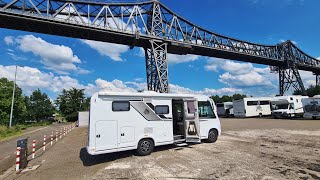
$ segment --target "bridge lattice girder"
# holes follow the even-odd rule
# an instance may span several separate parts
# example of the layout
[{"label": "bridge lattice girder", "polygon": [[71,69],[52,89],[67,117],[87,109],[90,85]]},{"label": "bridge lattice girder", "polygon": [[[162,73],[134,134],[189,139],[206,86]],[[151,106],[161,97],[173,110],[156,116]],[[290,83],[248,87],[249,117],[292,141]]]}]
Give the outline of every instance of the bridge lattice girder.
[{"label": "bridge lattice girder", "polygon": [[[168,69],[163,69],[168,67],[166,53],[185,54],[192,54],[238,60],[242,61],[281,67],[287,69],[297,69],[311,71],[316,74],[320,74],[320,61],[306,54],[290,41],[274,45],[264,45],[243,41],[214,33],[194,24],[178,15],[158,1],[150,1],[135,3],[118,3],[92,2],[68,0],[0,0],[0,27],[50,34],[94,40],[122,44],[132,46],[137,46],[149,49],[154,53],[156,51],[154,42],[162,42],[161,46],[165,44],[166,48],[160,54],[164,56],[156,61],[162,66],[155,68],[157,72],[151,72],[147,64],[147,73],[159,76],[157,77],[148,78],[148,88],[157,91],[164,92],[168,92]],[[146,60],[151,62],[153,56],[147,56]],[[154,79],[158,83],[153,83]]]}]

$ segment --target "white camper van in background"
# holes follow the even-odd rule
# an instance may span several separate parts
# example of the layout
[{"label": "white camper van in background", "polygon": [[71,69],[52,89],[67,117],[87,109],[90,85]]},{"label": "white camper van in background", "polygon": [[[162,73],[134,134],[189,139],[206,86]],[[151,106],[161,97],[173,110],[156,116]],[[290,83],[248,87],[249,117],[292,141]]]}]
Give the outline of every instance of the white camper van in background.
[{"label": "white camper van in background", "polygon": [[275,118],[288,117],[286,118],[297,117],[302,117],[304,114],[302,99],[307,98],[309,97],[305,96],[279,96],[272,99],[274,100],[271,101],[272,115]]},{"label": "white camper van in background", "polygon": [[260,97],[255,98],[251,97],[253,98],[245,98],[238,100],[234,100],[233,103],[234,116],[237,117],[257,117],[255,116],[263,117],[261,116],[271,115],[271,113],[270,102],[272,98],[270,97]]},{"label": "white camper van in background", "polygon": [[315,119],[320,118],[320,96],[319,95],[309,98],[302,99],[302,102],[304,110],[304,117],[309,118]]},{"label": "white camper van in background", "polygon": [[216,141],[221,132],[220,122],[216,112],[214,103],[212,99],[206,96],[177,94],[162,94],[154,92],[133,93],[107,92],[101,92],[94,94],[91,98],[90,107],[89,138],[87,149],[89,154],[94,155],[122,151],[136,149],[139,155],[146,155],[150,154],[155,146],[186,142],[197,143],[204,139],[210,142]]},{"label": "white camper van in background", "polygon": [[233,104],[233,102],[225,102],[223,103],[217,103],[217,110],[218,116],[224,116],[229,117],[234,115]]}]

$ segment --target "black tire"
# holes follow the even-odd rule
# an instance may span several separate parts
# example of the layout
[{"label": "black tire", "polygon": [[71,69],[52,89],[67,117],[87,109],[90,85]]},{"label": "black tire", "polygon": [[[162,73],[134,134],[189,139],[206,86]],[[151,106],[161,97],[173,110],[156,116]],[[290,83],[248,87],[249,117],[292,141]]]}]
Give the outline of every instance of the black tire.
[{"label": "black tire", "polygon": [[217,141],[218,137],[218,131],[215,129],[211,129],[208,134],[208,137],[207,142],[209,143],[213,143]]},{"label": "black tire", "polygon": [[263,115],[261,114],[263,113],[259,113],[259,118],[262,118]]},{"label": "black tire", "polygon": [[137,151],[138,155],[143,156],[149,155],[153,152],[154,148],[154,144],[153,140],[149,139],[143,139],[139,141]]},{"label": "black tire", "polygon": [[311,119],[316,120],[316,117],[314,116],[311,117],[313,118]]},{"label": "black tire", "polygon": [[291,119],[292,117],[292,115],[290,114],[288,114],[288,118]]}]

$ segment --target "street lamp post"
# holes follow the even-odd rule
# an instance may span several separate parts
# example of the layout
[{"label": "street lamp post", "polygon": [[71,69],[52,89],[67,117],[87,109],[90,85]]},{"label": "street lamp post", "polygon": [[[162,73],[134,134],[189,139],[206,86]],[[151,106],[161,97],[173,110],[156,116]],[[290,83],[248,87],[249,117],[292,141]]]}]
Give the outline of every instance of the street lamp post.
[{"label": "street lamp post", "polygon": [[9,127],[13,126],[12,125],[12,118],[13,114],[14,100],[15,93],[16,81],[17,70],[17,66],[16,65],[15,73],[15,77],[13,90],[12,95],[12,102],[11,107],[10,118]]}]

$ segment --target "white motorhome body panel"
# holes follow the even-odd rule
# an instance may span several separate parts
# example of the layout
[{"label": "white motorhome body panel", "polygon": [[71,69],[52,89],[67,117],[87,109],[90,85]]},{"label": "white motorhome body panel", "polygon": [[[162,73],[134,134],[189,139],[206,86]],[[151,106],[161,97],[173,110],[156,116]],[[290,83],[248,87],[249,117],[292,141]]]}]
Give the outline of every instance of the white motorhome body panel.
[{"label": "white motorhome body panel", "polygon": [[233,102],[233,106],[234,116],[237,117],[249,117],[262,116],[271,115],[271,113],[270,102],[272,98],[270,97],[258,97],[256,98],[245,98],[238,100],[234,100]]},{"label": "white motorhome body panel", "polygon": [[[217,129],[220,136],[221,132],[220,122],[216,114],[216,110],[214,102],[208,97],[204,96],[167,94],[149,93],[107,93],[103,92],[94,94],[91,99],[90,110],[89,135],[89,140],[87,148],[88,153],[93,155],[127,150],[136,149],[139,141],[144,138],[151,138],[154,142],[156,146],[174,143],[172,115],[172,99],[195,99],[195,102],[202,101],[207,101],[210,103],[216,118],[201,118],[199,124],[196,127],[202,140],[208,138],[208,133],[211,128]],[[130,101],[130,107],[124,111],[112,111],[114,101],[122,103]],[[169,112],[162,115],[155,115],[154,109],[157,105],[168,106],[169,108]]]}]

